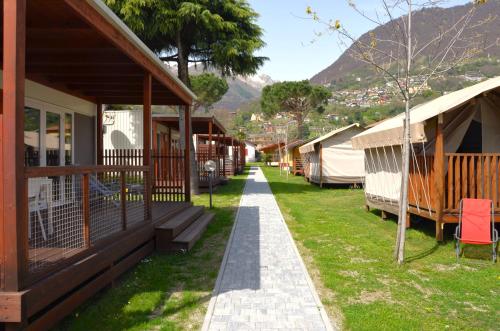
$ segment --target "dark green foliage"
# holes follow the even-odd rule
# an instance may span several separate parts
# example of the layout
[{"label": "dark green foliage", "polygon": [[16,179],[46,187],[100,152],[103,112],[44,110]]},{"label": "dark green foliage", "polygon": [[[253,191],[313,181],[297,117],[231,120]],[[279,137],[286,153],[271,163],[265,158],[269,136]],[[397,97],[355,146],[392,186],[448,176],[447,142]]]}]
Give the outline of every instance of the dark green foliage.
[{"label": "dark green foliage", "polygon": [[215,103],[221,100],[224,95],[228,90],[228,85],[225,79],[219,77],[212,73],[203,73],[203,74],[192,76],[190,77],[191,83],[191,87],[192,91],[196,94],[197,98],[195,108],[203,107],[206,110],[210,109]]},{"label": "dark green foliage", "polygon": [[166,0],[106,0],[107,5],[118,14],[143,41],[166,61],[174,61],[178,63],[179,79],[189,85],[188,67],[189,63],[200,63],[207,68],[214,68],[218,70],[224,75],[243,75],[254,74],[267,58],[255,56],[254,53],[265,45],[262,39],[262,29],[255,23],[258,15],[245,0],[225,0],[221,1],[203,0],[182,1]]},{"label": "dark green foliage", "polygon": [[271,117],[279,113],[297,121],[298,137],[299,139],[304,137],[303,124],[304,120],[310,112],[314,110],[320,113],[324,112],[324,108],[327,104],[332,93],[326,87],[311,85],[309,81],[288,81],[273,84],[265,87],[262,94],[261,101],[262,112],[267,116]]}]

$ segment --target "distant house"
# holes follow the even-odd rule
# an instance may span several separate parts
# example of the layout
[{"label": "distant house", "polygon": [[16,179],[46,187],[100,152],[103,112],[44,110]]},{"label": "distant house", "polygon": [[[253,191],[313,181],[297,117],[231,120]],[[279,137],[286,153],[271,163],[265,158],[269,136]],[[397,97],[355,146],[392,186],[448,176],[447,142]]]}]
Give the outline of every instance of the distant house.
[{"label": "distant house", "polygon": [[299,150],[303,160],[304,166],[304,176],[311,182],[317,183],[321,186],[326,183],[336,184],[363,183],[365,173],[364,162],[364,152],[357,150],[353,150],[351,142],[351,138],[365,130],[357,123],[333,131],[310,142],[300,147]]},{"label": "distant house", "polygon": [[261,122],[263,121],[263,117],[262,114],[254,113],[252,113],[250,121],[255,122]]}]

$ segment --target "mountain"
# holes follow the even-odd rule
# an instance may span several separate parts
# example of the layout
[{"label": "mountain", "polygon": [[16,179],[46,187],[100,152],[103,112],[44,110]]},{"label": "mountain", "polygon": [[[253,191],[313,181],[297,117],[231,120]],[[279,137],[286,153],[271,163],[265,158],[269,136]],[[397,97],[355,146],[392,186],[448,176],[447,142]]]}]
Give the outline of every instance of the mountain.
[{"label": "mountain", "polygon": [[[259,98],[264,87],[272,84],[275,82],[270,76],[263,74],[255,75],[243,77],[244,76],[238,76],[231,78],[230,77],[226,78],[229,87],[228,91],[220,101],[214,105],[214,109],[223,109],[229,111],[235,111],[243,104],[245,104]],[[193,65],[189,68],[190,75],[196,75],[205,72],[211,72],[220,75],[216,70],[210,70],[212,69],[204,70],[201,66],[197,67]],[[176,64],[170,64],[169,68],[172,73],[176,75],[177,73],[177,68]]]},{"label": "mountain", "polygon": [[[424,45],[433,39],[437,35],[438,31],[446,30],[460,18],[471,8],[472,4],[465,5],[446,8],[433,7],[420,10],[413,13],[413,33],[419,45]],[[355,59],[350,55],[354,46],[351,46],[331,65],[311,78],[311,82],[317,84],[330,84],[333,82],[341,81],[351,75],[366,75],[371,73],[371,70],[364,70],[368,65],[360,61]],[[480,34],[487,39],[485,44],[489,44],[500,39],[500,0],[491,0],[479,7],[468,26],[473,27],[478,24],[470,33],[468,37]],[[391,22],[367,32],[360,37],[360,40],[370,42],[370,35],[374,35],[380,40],[387,40],[392,39],[392,26]],[[381,49],[387,53],[395,53],[393,44],[387,43],[381,43],[376,47]],[[493,57],[500,58],[500,48],[497,43],[496,47],[489,48],[486,55]],[[441,46],[429,47],[422,54],[422,58],[434,54],[436,48]],[[497,17],[493,21],[483,24],[478,23],[491,17]]]},{"label": "mountain", "polygon": [[255,75],[244,77],[239,76],[235,78],[228,78],[227,81],[229,86],[229,90],[224,96],[221,101],[214,105],[214,108],[219,109],[226,109],[230,111],[236,110],[243,104],[259,98],[262,90],[265,86],[275,83],[268,75]]}]

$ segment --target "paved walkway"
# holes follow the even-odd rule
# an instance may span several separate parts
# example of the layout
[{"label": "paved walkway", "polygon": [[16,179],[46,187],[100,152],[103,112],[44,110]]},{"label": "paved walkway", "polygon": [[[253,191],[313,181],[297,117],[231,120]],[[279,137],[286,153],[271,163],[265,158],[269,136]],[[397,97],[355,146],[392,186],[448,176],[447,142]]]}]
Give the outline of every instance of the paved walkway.
[{"label": "paved walkway", "polygon": [[273,330],[278,329],[333,330],[320,302],[269,186],[260,168],[252,167],[245,188],[229,243],[224,257],[215,288],[203,326],[203,330]]}]

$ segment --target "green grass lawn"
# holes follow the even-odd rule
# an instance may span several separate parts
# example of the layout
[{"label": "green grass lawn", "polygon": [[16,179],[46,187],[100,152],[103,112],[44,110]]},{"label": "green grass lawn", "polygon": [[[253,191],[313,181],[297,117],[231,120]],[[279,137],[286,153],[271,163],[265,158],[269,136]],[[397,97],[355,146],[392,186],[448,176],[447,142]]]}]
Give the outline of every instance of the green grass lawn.
[{"label": "green grass lawn", "polygon": [[457,265],[451,233],[454,227],[446,229],[446,242],[438,245],[434,238],[434,223],[426,221],[415,222],[407,234],[406,264],[399,266],[392,260],[396,229],[396,220],[383,221],[377,212],[367,212],[364,208],[364,195],[361,189],[335,188],[320,188],[305,182],[302,177],[280,177],[278,168],[262,167],[313,279],[323,303],[332,318],[338,320],[345,330],[498,330],[500,323],[500,266],[489,261],[491,247],[466,247],[466,257]]},{"label": "green grass lawn", "polygon": [[[58,326],[59,330],[193,330],[200,329],[211,295],[233,223],[236,210],[239,204],[247,173],[233,177],[227,185],[219,187],[214,196],[214,210],[216,217],[204,235],[191,252],[183,255],[166,255],[154,254],[143,261],[119,280],[114,288],[102,292],[81,307]],[[193,197],[194,204],[208,206],[208,193]]]}]

